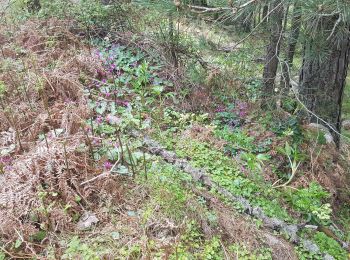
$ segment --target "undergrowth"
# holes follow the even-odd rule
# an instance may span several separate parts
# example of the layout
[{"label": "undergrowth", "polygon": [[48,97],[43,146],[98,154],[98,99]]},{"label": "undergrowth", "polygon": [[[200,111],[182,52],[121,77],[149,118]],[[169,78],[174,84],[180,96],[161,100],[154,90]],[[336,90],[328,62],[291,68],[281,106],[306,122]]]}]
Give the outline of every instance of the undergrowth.
[{"label": "undergrowth", "polygon": [[[241,205],[233,205],[213,191],[208,192],[185,173],[161,158],[148,153],[142,141],[133,137],[133,131],[138,130],[143,137],[149,135],[157,139],[180,158],[187,159],[192,166],[204,169],[215,182],[233,194],[248,199],[252,205],[261,207],[266,215],[292,223],[305,223],[332,228],[338,237],[348,241],[350,236],[334,226],[330,193],[315,180],[310,181],[306,165],[314,159],[312,154],[306,155],[310,140],[317,140],[317,145],[326,146],[324,135],[315,135],[304,130],[295,114],[299,107],[293,102],[286,101],[283,107],[289,116],[276,116],[273,111],[264,111],[264,116],[258,119],[262,83],[257,73],[263,67],[258,61],[251,65],[251,61],[261,54],[261,41],[241,43],[237,52],[218,52],[218,48],[228,48],[233,46],[221,46],[218,38],[224,37],[224,44],[230,42],[229,33],[189,35],[179,20],[176,34],[172,36],[168,18],[147,9],[145,17],[136,23],[129,23],[134,15],[138,16],[143,10],[124,3],[109,6],[93,0],[67,6],[61,1],[41,1],[41,10],[35,14],[26,11],[26,1],[19,1],[14,4],[6,21],[12,21],[16,31],[4,24],[5,32],[0,34],[1,42],[0,78],[1,132],[0,179],[9,186],[0,188],[1,251],[0,258],[91,259],[113,258],[122,259],[271,259],[275,251],[255,237],[254,245],[234,237],[241,235],[229,233],[237,220],[248,225],[246,219],[236,218]],[[347,259],[347,253],[336,240],[321,232],[310,232],[303,235],[317,244],[322,252],[330,254],[336,259]],[[78,229],[85,212],[91,212],[98,221],[86,229]],[[300,245],[296,250],[300,259],[320,259],[320,255],[312,253]],[[257,236],[266,232],[258,220],[249,235]],[[346,228],[349,224],[348,212],[345,208],[339,222]],[[179,54],[176,63],[168,57],[175,47]],[[153,33],[156,19],[161,32]],[[201,56],[208,58],[210,66],[202,60]],[[172,66],[180,66],[174,72]]]}]

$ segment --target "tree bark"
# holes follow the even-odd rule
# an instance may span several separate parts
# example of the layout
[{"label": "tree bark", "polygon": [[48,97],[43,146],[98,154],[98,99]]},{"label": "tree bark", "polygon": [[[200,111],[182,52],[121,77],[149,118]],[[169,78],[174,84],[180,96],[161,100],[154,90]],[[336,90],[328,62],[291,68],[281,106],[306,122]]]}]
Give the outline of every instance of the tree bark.
[{"label": "tree bark", "polygon": [[[332,18],[324,18],[322,22],[323,27],[319,26],[318,38],[308,40],[304,47],[303,62],[302,68],[300,74],[300,87],[299,91],[300,97],[306,107],[316,115],[310,115],[308,119],[312,122],[317,122],[321,123],[317,117],[319,117],[326,121],[330,126],[326,127],[336,129],[340,134],[341,130],[341,121],[342,103],[349,62],[350,40],[349,35],[349,31],[340,33],[335,32],[332,38],[328,39],[332,32],[338,17]],[[339,148],[340,142],[340,138],[338,134],[332,131],[335,142]],[[320,50],[327,50],[326,53],[320,53]]]},{"label": "tree bark", "polygon": [[278,59],[282,36],[281,38],[283,23],[283,6],[281,0],[277,0],[272,3],[271,10],[276,9],[271,13],[269,22],[271,27],[269,46],[268,44],[267,52],[263,74],[263,84],[265,95],[269,97],[273,94],[277,69],[278,67]]}]

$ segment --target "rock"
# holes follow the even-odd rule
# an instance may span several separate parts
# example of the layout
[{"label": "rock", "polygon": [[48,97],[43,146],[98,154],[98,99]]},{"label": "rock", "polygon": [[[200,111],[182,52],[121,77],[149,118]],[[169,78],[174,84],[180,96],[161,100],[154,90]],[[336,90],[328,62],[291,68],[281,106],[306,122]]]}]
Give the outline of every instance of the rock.
[{"label": "rock", "polygon": [[308,126],[315,129],[324,131],[325,132],[329,132],[328,128],[325,126],[321,124],[314,123],[310,123]]},{"label": "rock", "polygon": [[288,235],[289,236],[289,240],[294,243],[299,243],[299,238],[297,234],[299,230],[298,226],[296,225],[285,225],[282,227],[282,231]]},{"label": "rock", "polygon": [[325,254],[323,257],[324,260],[335,260],[334,257],[328,254]]},{"label": "rock", "polygon": [[89,229],[93,226],[92,225],[96,224],[100,221],[99,220],[94,213],[90,212],[85,212],[81,218],[79,220],[77,224],[77,228],[80,230],[84,230]]},{"label": "rock", "polygon": [[312,253],[316,254],[320,253],[320,251],[317,245],[316,245],[309,240],[303,240],[302,243],[304,248],[308,251]]},{"label": "rock", "polygon": [[342,128],[346,130],[350,130],[350,119],[346,119],[348,120],[343,120],[342,124]]},{"label": "rock", "polygon": [[326,143],[329,144],[334,143],[334,140],[332,134],[331,134],[329,129],[323,125],[322,124],[312,123],[311,123],[307,126],[310,128],[312,128],[323,132],[324,134],[325,140],[326,138]]},{"label": "rock", "polygon": [[329,133],[325,133],[324,138],[325,136],[326,142],[327,144],[334,143],[334,141],[333,136]]}]

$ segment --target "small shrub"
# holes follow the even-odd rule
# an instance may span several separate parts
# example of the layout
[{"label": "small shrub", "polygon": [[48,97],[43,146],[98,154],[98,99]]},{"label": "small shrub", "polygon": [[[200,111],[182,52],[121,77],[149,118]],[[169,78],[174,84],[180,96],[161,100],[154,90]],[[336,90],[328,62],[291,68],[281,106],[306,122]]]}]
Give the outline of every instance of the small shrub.
[{"label": "small shrub", "polygon": [[290,191],[286,193],[286,197],[287,201],[291,204],[294,209],[309,217],[313,221],[318,223],[316,224],[322,223],[326,224],[330,219],[330,215],[332,211],[328,203],[324,204],[323,201],[329,198],[329,193],[323,190],[323,188],[317,183],[314,182],[310,184],[309,188],[305,188],[294,191]]}]

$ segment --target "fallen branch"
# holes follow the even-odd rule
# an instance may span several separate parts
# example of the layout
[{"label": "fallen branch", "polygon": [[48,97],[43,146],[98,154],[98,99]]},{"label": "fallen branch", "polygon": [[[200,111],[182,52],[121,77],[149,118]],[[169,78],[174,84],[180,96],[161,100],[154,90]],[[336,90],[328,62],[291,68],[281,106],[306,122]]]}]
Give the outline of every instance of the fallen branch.
[{"label": "fallen branch", "polygon": [[231,11],[235,12],[233,8],[229,7],[207,7],[201,6],[189,5],[187,6],[195,12],[198,13],[212,13],[226,11]]},{"label": "fallen branch", "polygon": [[237,7],[211,7],[192,5],[187,5],[187,7],[193,10],[198,13],[212,13],[226,11],[232,11],[232,13],[236,13],[237,11],[242,9],[253,3],[257,1],[258,0],[251,0]]}]

